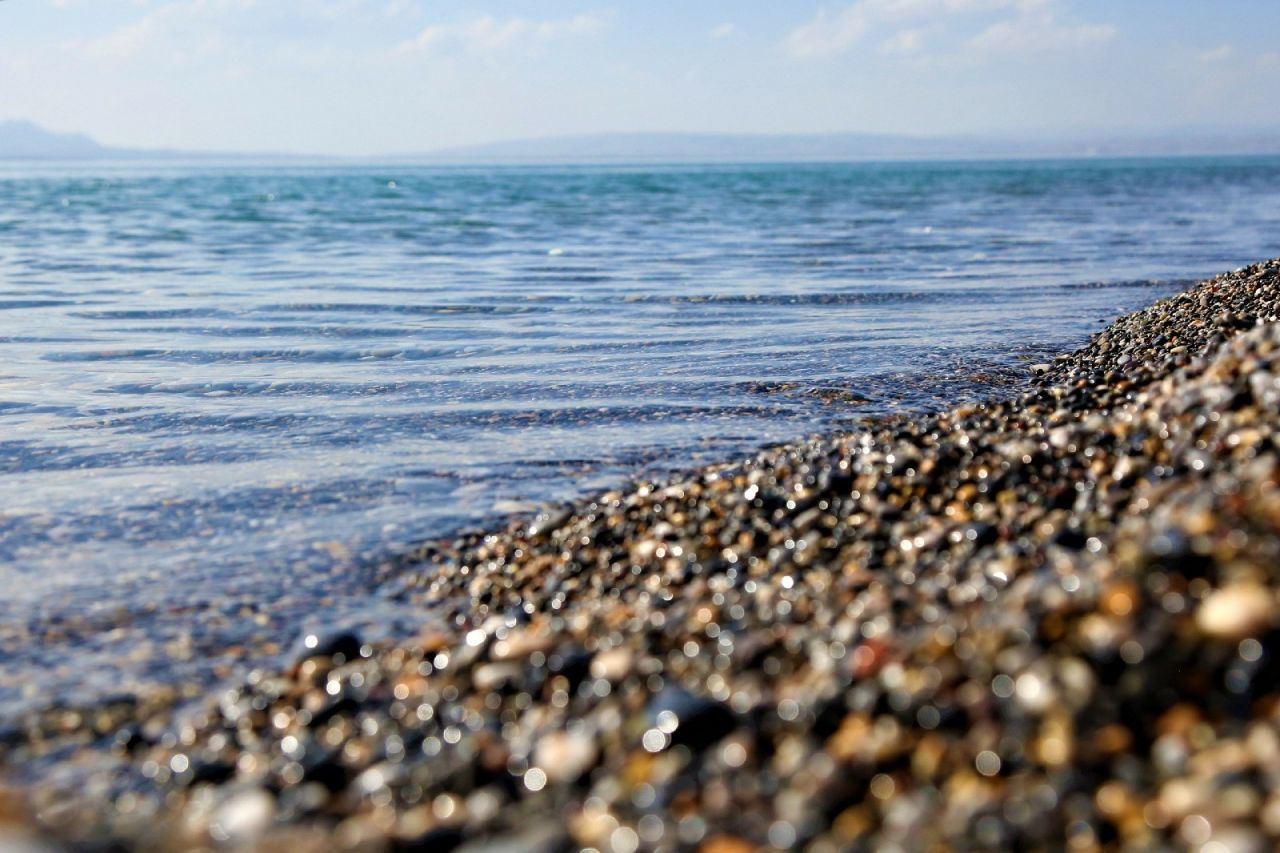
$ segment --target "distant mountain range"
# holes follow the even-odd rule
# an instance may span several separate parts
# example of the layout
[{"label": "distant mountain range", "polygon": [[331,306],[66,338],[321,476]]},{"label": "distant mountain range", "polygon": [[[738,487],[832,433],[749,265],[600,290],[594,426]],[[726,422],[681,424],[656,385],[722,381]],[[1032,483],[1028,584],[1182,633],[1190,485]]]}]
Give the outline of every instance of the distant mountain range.
[{"label": "distant mountain range", "polygon": [[86,161],[119,160],[149,161],[158,160],[310,160],[325,159],[309,155],[244,152],[196,152],[162,149],[139,149],[104,146],[85,134],[51,132],[29,121],[17,120],[0,121],[0,160]]},{"label": "distant mountain range", "polygon": [[[1079,137],[1069,139],[977,137],[927,137],[856,133],[773,135],[666,133],[609,133],[520,140],[440,149],[419,154],[367,158],[363,160],[457,164],[487,163],[747,162],[966,159],[1107,156],[1158,156],[1280,153],[1280,129],[1227,134],[1199,129],[1188,129],[1147,136]],[[77,160],[270,160],[323,159],[310,155],[193,152],[117,148],[101,145],[87,135],[49,132],[28,121],[0,121],[0,159]]]},{"label": "distant mountain range", "polygon": [[0,122],[0,158],[9,159],[96,159],[124,152],[104,147],[84,134],[60,134],[47,131],[30,122],[14,120]]}]

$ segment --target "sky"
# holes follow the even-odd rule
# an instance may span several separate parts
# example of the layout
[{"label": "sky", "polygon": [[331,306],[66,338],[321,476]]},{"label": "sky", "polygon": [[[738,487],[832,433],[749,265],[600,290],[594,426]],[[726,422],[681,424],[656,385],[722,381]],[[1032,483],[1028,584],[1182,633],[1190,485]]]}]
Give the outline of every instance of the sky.
[{"label": "sky", "polygon": [[1185,128],[1275,129],[1280,123],[1280,3],[1275,0],[862,0],[827,2],[760,0],[284,0],[0,0],[0,119],[27,119],[57,131],[88,133],[103,144],[149,148],[360,155],[412,153],[483,142],[597,132],[876,133],[1027,136],[1140,135]]}]

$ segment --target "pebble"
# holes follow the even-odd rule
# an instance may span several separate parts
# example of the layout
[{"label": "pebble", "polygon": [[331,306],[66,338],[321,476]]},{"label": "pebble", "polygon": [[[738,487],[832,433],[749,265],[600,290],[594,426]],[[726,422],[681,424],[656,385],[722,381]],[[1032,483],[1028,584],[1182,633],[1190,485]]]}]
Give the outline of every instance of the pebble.
[{"label": "pebble", "polygon": [[259,788],[252,788],[233,794],[215,810],[209,825],[209,834],[214,841],[235,846],[251,844],[260,838],[272,823],[276,810],[275,798],[268,792]]},{"label": "pebble", "polygon": [[295,665],[300,664],[305,660],[313,658],[337,658],[339,663],[359,658],[362,646],[361,640],[356,633],[344,630],[338,630],[329,632],[313,632],[305,634],[298,642],[294,657]]},{"label": "pebble", "polygon": [[534,752],[534,763],[544,771],[549,781],[555,783],[576,781],[596,763],[598,752],[595,737],[586,731],[558,731],[549,733],[539,740]]},{"label": "pebble", "polygon": [[1209,594],[1196,611],[1196,625],[1208,636],[1221,639],[1239,640],[1260,635],[1273,623],[1277,614],[1274,594],[1261,585],[1249,583],[1239,583],[1216,590]]},{"label": "pebble", "polygon": [[630,647],[620,646],[597,654],[591,662],[591,673],[593,677],[605,679],[611,682],[618,682],[627,676],[632,670],[634,654]]}]

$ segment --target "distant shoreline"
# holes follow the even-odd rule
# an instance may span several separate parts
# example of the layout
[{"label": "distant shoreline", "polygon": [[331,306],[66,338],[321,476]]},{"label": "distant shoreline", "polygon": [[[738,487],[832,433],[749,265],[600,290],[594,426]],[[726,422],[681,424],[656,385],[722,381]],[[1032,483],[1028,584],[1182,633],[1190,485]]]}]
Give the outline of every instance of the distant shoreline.
[{"label": "distant shoreline", "polygon": [[643,160],[617,159],[581,160],[451,160],[405,157],[370,158],[352,157],[315,157],[304,155],[233,155],[78,158],[0,157],[0,167],[52,167],[121,169],[136,168],[218,168],[369,169],[406,168],[460,170],[480,168],[511,169],[670,169],[776,167],[883,166],[928,166],[965,165],[1110,163],[1129,164],[1144,162],[1163,163],[1185,161],[1253,162],[1280,159],[1279,151],[1274,153],[1186,154],[1152,155],[1140,154],[1088,155],[962,156],[939,158],[923,157],[787,160],[748,159],[738,160]]},{"label": "distant shoreline", "polygon": [[517,140],[384,154],[332,155],[291,152],[222,152],[119,148],[103,145],[82,134],[53,133],[28,122],[0,122],[0,161],[15,159],[38,161],[264,161],[271,162],[304,160],[339,164],[409,162],[438,165],[637,164],[681,163],[700,164],[885,162],[1160,157],[1266,156],[1280,154],[1280,129],[1263,129],[1233,133],[1179,130],[1157,135],[1106,136],[1069,138],[1014,138],[994,136],[923,137],[873,133],[836,133],[777,135],[706,133],[604,133]]}]

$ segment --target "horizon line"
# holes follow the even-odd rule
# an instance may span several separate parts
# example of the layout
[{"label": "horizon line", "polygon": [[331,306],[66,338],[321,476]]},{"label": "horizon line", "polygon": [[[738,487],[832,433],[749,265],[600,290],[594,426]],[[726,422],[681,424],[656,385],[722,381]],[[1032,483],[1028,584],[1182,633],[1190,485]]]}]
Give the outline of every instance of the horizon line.
[{"label": "horizon line", "polygon": [[[408,151],[337,153],[273,150],[181,149],[122,146],[103,143],[86,133],[51,131],[27,119],[2,119],[0,126],[17,125],[59,142],[90,147],[92,152],[8,155],[0,147],[0,160],[64,161],[177,159],[373,161],[513,162],[518,164],[588,162],[689,162],[843,162],[921,160],[981,160],[1167,156],[1248,156],[1280,153],[1280,127],[1261,127],[1238,130],[1192,126],[1154,131],[1131,130],[1062,132],[971,132],[941,135],[925,135],[884,131],[755,132],[712,131],[598,131],[509,138]],[[517,148],[606,142],[647,142],[667,147],[720,141],[731,144],[818,145],[862,142],[877,145],[922,146],[922,151],[872,150],[846,153],[813,151],[710,154],[706,152],[579,152],[517,153]],[[1180,144],[1194,150],[1176,151]],[[960,146],[960,150],[948,151],[947,146]],[[1151,147],[1171,150],[1141,151]]]}]

